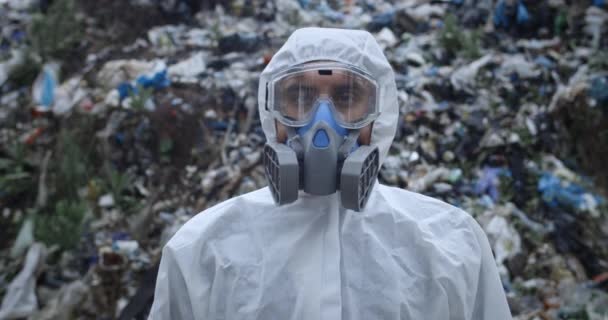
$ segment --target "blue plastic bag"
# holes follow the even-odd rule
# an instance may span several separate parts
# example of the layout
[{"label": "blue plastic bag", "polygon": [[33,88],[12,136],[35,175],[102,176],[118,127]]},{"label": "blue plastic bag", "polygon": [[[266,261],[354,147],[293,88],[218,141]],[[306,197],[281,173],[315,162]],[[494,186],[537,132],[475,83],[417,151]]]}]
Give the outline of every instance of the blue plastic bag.
[{"label": "blue plastic bag", "polygon": [[601,205],[605,202],[603,198],[595,194],[589,192],[581,186],[575,183],[562,181],[562,180],[550,173],[544,173],[538,181],[538,190],[541,192],[543,201],[550,207],[555,208],[560,208],[569,209],[577,211],[583,211],[594,210],[589,205],[587,198],[591,197],[596,204],[597,205]]},{"label": "blue plastic bag", "polygon": [[477,181],[475,185],[474,192],[478,195],[482,195],[486,194],[490,196],[495,203],[500,197],[500,193],[499,189],[501,176],[510,176],[511,172],[507,169],[500,167],[484,167],[481,177]]},{"label": "blue plastic bag", "polygon": [[150,76],[143,75],[137,78],[135,85],[130,82],[125,82],[120,84],[117,88],[121,101],[126,98],[130,96],[138,93],[138,87],[146,88],[152,88],[156,90],[165,88],[170,85],[170,81],[167,76],[167,70],[162,70]]},{"label": "blue plastic bag", "polygon": [[[494,16],[494,23],[496,27],[501,27],[506,29],[511,27],[512,23],[507,15],[507,6],[503,0],[498,3],[495,9]],[[516,15],[515,24],[519,25],[527,23],[530,19],[530,15],[525,5],[519,0],[516,5],[517,6],[516,11],[517,9]]]}]

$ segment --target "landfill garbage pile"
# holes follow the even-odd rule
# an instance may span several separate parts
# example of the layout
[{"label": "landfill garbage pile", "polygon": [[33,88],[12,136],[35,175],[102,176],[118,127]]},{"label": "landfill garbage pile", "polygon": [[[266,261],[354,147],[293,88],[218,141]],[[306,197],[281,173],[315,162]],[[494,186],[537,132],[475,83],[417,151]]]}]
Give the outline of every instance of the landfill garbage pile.
[{"label": "landfill garbage pile", "polygon": [[446,0],[442,1],[318,0],[233,1],[133,0],[0,0],[0,283],[0,319],[144,319],[150,309],[162,246],[191,216],[224,200],[266,186],[260,155],[265,140],[257,114],[257,83],[260,72],[293,30],[305,26],[367,29],[375,36],[395,70],[401,111],[397,136],[379,177],[380,182],[440,198],[473,214],[488,235],[514,319],[608,319],[608,176],[604,163],[608,158],[608,10],[607,1]]}]

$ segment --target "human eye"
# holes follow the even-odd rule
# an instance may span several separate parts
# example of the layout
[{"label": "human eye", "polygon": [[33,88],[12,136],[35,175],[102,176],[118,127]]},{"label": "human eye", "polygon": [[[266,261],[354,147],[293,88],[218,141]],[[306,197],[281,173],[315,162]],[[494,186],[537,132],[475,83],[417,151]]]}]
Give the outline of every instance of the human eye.
[{"label": "human eye", "polygon": [[338,101],[342,103],[349,103],[354,102],[359,98],[359,94],[352,88],[344,86],[336,89],[333,94],[333,98]]},{"label": "human eye", "polygon": [[292,101],[297,99],[300,94],[300,89],[298,85],[291,85],[284,89],[284,93],[285,97]]},{"label": "human eye", "polygon": [[304,104],[308,104],[312,103],[316,96],[316,94],[317,90],[313,87],[309,86],[301,86],[299,90],[298,101]]}]

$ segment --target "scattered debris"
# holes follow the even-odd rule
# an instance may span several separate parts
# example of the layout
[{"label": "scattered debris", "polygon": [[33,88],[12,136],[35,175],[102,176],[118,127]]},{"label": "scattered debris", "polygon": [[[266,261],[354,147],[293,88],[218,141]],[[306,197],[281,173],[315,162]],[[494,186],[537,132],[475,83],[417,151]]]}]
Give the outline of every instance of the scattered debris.
[{"label": "scattered debris", "polygon": [[37,273],[40,267],[44,262],[46,254],[46,249],[43,244],[35,243],[30,246],[25,259],[23,268],[11,282],[8,287],[0,308],[0,319],[5,319],[26,317],[38,310],[38,302],[35,291],[36,285]]},{"label": "scattered debris", "polygon": [[487,232],[515,319],[605,319],[608,315],[608,218],[606,161],[608,154],[608,14],[606,1],[356,1],[186,1],[108,0],[101,6],[94,0],[0,0],[0,261],[0,319],[146,318],[151,303],[162,246],[195,214],[222,201],[266,185],[260,154],[264,139],[256,108],[258,75],[294,29],[309,25],[362,29],[373,32],[395,71],[401,113],[397,135],[379,176],[380,182],[439,198],[469,212]]}]

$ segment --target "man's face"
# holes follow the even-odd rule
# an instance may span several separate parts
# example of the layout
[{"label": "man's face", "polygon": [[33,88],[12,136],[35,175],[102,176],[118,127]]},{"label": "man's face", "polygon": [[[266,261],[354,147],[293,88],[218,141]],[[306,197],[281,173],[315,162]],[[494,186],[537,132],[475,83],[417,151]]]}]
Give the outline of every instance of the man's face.
[{"label": "man's face", "polygon": [[[284,100],[281,104],[283,114],[292,118],[297,118],[300,114],[308,112],[314,107],[318,98],[326,98],[331,100],[335,109],[341,116],[344,121],[355,122],[366,116],[369,111],[370,99],[375,99],[374,92],[359,79],[344,71],[336,70],[330,73],[311,70],[281,82],[275,90],[282,92],[282,99]],[[360,130],[359,144],[370,145],[372,123]],[[287,140],[287,130],[283,124],[275,120],[277,136],[277,141],[283,143]]]}]

